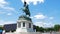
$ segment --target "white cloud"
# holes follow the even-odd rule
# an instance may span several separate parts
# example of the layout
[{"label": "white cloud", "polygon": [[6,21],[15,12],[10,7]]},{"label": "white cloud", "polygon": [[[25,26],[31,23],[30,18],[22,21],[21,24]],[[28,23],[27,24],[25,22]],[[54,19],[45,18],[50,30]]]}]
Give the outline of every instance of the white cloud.
[{"label": "white cloud", "polygon": [[[10,5],[9,2],[7,2],[6,0],[0,0],[0,8],[1,10],[0,10],[0,14],[5,14],[6,15],[7,12],[7,15],[12,15],[12,13],[8,13],[8,12],[15,12],[15,13],[18,13],[16,12],[15,8],[9,6]],[[8,11],[8,12],[7,11]]]},{"label": "white cloud", "polygon": [[15,11],[15,9],[11,7],[5,6],[7,7],[2,7],[3,9],[11,11]]},{"label": "white cloud", "polygon": [[35,22],[37,23],[33,23],[37,26],[42,27],[53,27],[54,25],[55,24],[48,22],[50,23],[42,22]]},{"label": "white cloud", "polygon": [[42,14],[39,14],[34,16],[36,19],[45,19],[46,17],[46,16]]},{"label": "white cloud", "polygon": [[38,19],[44,19],[48,17],[42,14],[38,14],[32,17],[29,18],[33,18]]},{"label": "white cloud", "polygon": [[8,21],[0,20],[0,25],[8,24],[17,23],[14,21]]},{"label": "white cloud", "polygon": [[0,5],[1,9],[2,7],[7,5],[9,3],[4,0],[0,0]]},{"label": "white cloud", "polygon": [[54,18],[55,17],[50,17],[41,13],[39,13],[35,15],[30,17],[30,18],[35,19],[42,19],[53,20]]},{"label": "white cloud", "polygon": [[32,18],[34,17],[29,17]]},{"label": "white cloud", "polygon": [[12,13],[7,13],[8,16],[12,15]]},{"label": "white cloud", "polygon": [[5,14],[5,12],[1,12],[0,10],[0,14]]},{"label": "white cloud", "polygon": [[51,20],[55,18],[53,17],[48,18],[51,19]]},{"label": "white cloud", "polygon": [[8,3],[4,0],[0,0],[0,3],[4,4]]},{"label": "white cloud", "polygon": [[15,9],[14,8],[7,6],[10,4],[4,0],[0,0],[0,7],[1,9],[10,10],[14,11]]},{"label": "white cloud", "polygon": [[[28,4],[33,3],[35,5],[39,2],[40,3],[44,3],[44,0],[25,0],[27,3]],[[23,3],[25,1],[23,0],[22,0]]]},{"label": "white cloud", "polygon": [[[41,13],[38,13],[38,14],[31,17],[29,18],[35,19],[34,23],[36,26],[43,27],[52,27],[56,24],[52,23],[52,21],[50,20],[54,19],[54,17],[50,17],[45,15]],[[40,21],[39,22],[39,20],[40,20]]]}]

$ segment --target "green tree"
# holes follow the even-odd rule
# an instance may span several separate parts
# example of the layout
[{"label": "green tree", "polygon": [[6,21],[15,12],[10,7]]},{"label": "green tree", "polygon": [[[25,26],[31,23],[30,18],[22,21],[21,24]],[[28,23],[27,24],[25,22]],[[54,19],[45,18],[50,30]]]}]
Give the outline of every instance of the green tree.
[{"label": "green tree", "polygon": [[3,27],[0,27],[0,30],[3,30]]},{"label": "green tree", "polygon": [[45,28],[46,33],[47,32],[54,31],[54,28],[50,27],[52,28]]},{"label": "green tree", "polygon": [[35,26],[36,31],[39,32],[44,32],[44,28],[43,27]]},{"label": "green tree", "polygon": [[36,30],[38,33],[40,29],[39,26],[36,26]]},{"label": "green tree", "polygon": [[59,26],[58,24],[54,26],[54,30],[56,31],[59,31],[60,28],[60,24]]},{"label": "green tree", "polygon": [[39,30],[40,32],[44,32],[44,28],[42,27],[40,27]]}]

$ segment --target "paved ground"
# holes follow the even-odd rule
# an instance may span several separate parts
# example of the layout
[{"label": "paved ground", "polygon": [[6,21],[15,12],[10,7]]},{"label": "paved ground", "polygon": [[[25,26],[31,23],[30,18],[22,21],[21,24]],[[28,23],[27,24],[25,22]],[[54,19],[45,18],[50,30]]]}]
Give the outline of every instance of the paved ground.
[{"label": "paved ground", "polygon": [[60,32],[56,32],[50,33],[44,33],[36,32],[38,33],[34,32],[27,32],[29,33],[24,32],[20,33],[22,32],[18,33],[5,33],[8,34],[60,34]]},{"label": "paved ground", "polygon": [[9,33],[11,32],[5,34],[42,34],[39,32],[25,32],[13,33]]}]

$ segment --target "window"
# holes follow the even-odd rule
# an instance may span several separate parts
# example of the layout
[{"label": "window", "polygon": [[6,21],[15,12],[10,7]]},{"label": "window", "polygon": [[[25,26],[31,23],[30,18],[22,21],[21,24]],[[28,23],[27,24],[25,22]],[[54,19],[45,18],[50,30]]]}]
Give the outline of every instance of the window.
[{"label": "window", "polygon": [[19,21],[18,23],[18,27],[21,27],[21,23]]},{"label": "window", "polygon": [[25,22],[23,22],[23,27],[25,27]]},{"label": "window", "polygon": [[31,23],[29,23],[29,28],[31,28]]}]

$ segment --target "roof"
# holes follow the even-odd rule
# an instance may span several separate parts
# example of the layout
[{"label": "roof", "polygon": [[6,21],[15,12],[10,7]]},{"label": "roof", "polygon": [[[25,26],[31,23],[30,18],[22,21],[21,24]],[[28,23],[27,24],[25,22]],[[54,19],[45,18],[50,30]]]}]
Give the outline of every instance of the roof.
[{"label": "roof", "polygon": [[31,18],[30,18],[26,16],[22,15],[23,16],[20,16],[18,20],[27,20],[32,21]]}]

